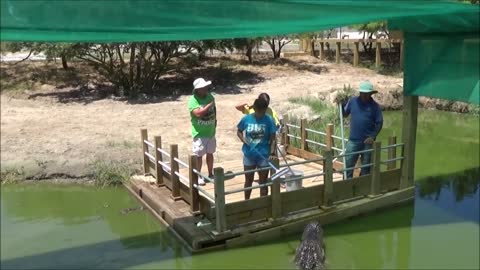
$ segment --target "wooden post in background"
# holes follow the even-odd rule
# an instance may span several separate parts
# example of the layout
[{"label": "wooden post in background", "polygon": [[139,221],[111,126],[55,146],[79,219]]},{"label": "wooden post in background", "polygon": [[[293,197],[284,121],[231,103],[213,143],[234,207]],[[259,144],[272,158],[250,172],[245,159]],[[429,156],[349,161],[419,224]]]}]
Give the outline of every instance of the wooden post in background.
[{"label": "wooden post in background", "polygon": [[336,63],[338,64],[340,63],[341,49],[341,42],[336,42]]},{"label": "wooden post in background", "polygon": [[326,149],[327,151],[332,149],[333,137],[332,139],[333,129],[333,124],[329,124],[327,125],[326,134],[326,140],[325,138]]},{"label": "wooden post in background", "polygon": [[198,176],[195,172],[195,170],[198,170],[197,161],[197,156],[194,155],[190,155],[189,160],[189,180],[190,202],[190,211],[193,213],[199,211],[199,192],[197,188],[194,187],[198,185]]},{"label": "wooden post in background", "polygon": [[404,96],[403,100],[403,113],[402,140],[404,144],[403,157],[401,164],[402,173],[401,177],[400,186],[401,189],[406,188],[413,186],[414,182],[414,173],[415,153],[416,139],[418,108],[418,96]]},{"label": "wooden post in background", "polygon": [[377,69],[380,68],[381,64],[381,42],[376,42],[376,52],[375,65]]},{"label": "wooden post in background", "polygon": [[225,195],[224,178],[225,180],[224,173],[224,169],[220,167],[216,167],[218,168],[214,168],[214,183],[215,201],[216,223],[216,229],[218,233],[225,231],[227,227],[226,223],[225,204]]},{"label": "wooden post in background", "polygon": [[181,199],[180,194],[180,181],[178,175],[177,176],[175,172],[179,172],[179,167],[178,162],[174,160],[177,158],[178,160],[178,145],[174,144],[170,146],[170,155],[171,161],[170,159],[171,173],[171,174],[172,196],[174,200],[178,200]]},{"label": "wooden post in background", "polygon": [[403,71],[404,61],[404,41],[402,41],[404,40],[400,41],[400,59],[399,64],[400,62],[400,67]]},{"label": "wooden post in background", "polygon": [[[272,214],[272,218],[275,219],[280,218],[282,215],[281,200],[280,179],[276,179],[275,181],[274,179],[271,188],[271,192]],[[275,167],[279,168],[279,162],[278,158],[275,158],[272,162]],[[273,175],[275,172],[272,168],[270,175]]]},{"label": "wooden post in background", "polygon": [[[393,148],[388,148],[388,159],[395,159],[396,157],[396,147],[391,147]],[[396,161],[392,161],[387,163],[387,170],[391,170],[396,168]],[[395,145],[396,143],[396,136],[390,136],[388,140],[388,145]]]},{"label": "wooden post in background", "polygon": [[357,41],[355,42],[354,43],[354,53],[353,66],[356,67],[358,66],[359,62],[359,42]]},{"label": "wooden post in background", "polygon": [[159,161],[163,161],[162,157],[162,153],[157,149],[161,149],[162,145],[161,140],[161,136],[155,136],[154,138],[155,158],[155,164],[156,178],[156,182],[157,186],[162,186],[164,185],[163,176],[163,167],[160,163],[159,165]]},{"label": "wooden post in background", "polygon": [[148,174],[149,172],[149,163],[148,165],[149,160],[145,153],[148,152],[148,147],[145,143],[145,140],[149,141],[148,140],[148,133],[147,129],[141,129],[141,139],[142,151],[143,163],[144,175]]},{"label": "wooden post in background", "polygon": [[307,150],[308,148],[306,140],[307,138],[307,133],[305,129],[307,128],[307,120],[305,119],[301,119],[300,128],[300,136],[301,138],[300,142],[301,148],[303,150]]},{"label": "wooden post in background", "polygon": [[324,42],[320,42],[319,57],[320,60],[324,60],[325,56],[324,46]]},{"label": "wooden post in background", "polygon": [[286,148],[288,144],[289,146],[290,144],[290,138],[288,136],[289,131],[288,122],[288,115],[285,115],[283,116],[284,126],[284,144]]},{"label": "wooden post in background", "polygon": [[327,149],[324,153],[324,155],[323,170],[325,174],[324,177],[324,188],[323,201],[321,206],[327,207],[327,208],[333,204],[333,192],[334,194],[333,185],[333,152],[331,149]]},{"label": "wooden post in background", "polygon": [[373,145],[373,158],[372,162],[373,164],[370,171],[372,176],[371,181],[371,190],[370,194],[371,196],[375,196],[379,194],[380,192],[380,174],[381,146],[381,142],[379,141],[375,141]]}]

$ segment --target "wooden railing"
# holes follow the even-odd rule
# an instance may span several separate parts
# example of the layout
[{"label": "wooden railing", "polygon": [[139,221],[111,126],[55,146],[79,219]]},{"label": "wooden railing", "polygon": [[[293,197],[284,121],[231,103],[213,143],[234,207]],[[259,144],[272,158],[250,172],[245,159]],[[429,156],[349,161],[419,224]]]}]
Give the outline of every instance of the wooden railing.
[{"label": "wooden railing", "polygon": [[[321,163],[324,169],[312,174],[288,178],[282,178],[252,187],[226,190],[225,182],[236,176],[264,170],[272,170],[272,168],[263,168],[247,171],[225,173],[224,168],[218,167],[214,169],[214,180],[198,172],[197,165],[197,157],[191,155],[187,164],[178,158],[178,145],[170,145],[170,152],[163,150],[160,136],[155,136],[153,141],[148,141],[148,133],[146,129],[141,129],[144,173],[155,176],[157,186],[163,186],[171,190],[171,195],[174,200],[182,199],[189,204],[192,213],[201,212],[215,224],[216,232],[224,232],[240,224],[267,219],[280,219],[288,216],[295,212],[313,208],[328,209],[343,201],[368,196],[378,196],[381,192],[399,189],[401,169],[396,167],[396,162],[404,158],[396,156],[396,149],[404,144],[397,144],[395,137],[390,137],[388,146],[382,147],[380,142],[375,142],[373,148],[362,152],[373,152],[372,163],[344,169],[343,163],[337,162],[341,157],[357,153],[343,153],[342,149],[334,149],[332,141],[342,139],[333,135],[333,125],[328,125],[326,132],[308,129],[306,120],[302,120],[301,125],[297,126],[287,123],[284,132],[283,141],[287,153],[307,159],[303,161],[289,162],[288,166],[293,167],[311,163]],[[243,201],[227,203],[226,196],[250,189],[256,189],[270,186],[270,195]],[[288,192],[281,192],[280,185],[292,181],[302,180],[322,176],[324,181],[316,185]],[[371,165],[371,173],[348,181],[333,181],[334,173],[357,169]],[[290,139],[288,126],[301,129],[300,136],[294,136],[302,142],[300,148],[295,148],[288,144]],[[214,184],[214,195],[211,194],[198,185],[198,177]],[[324,148],[323,155],[308,152],[309,144],[319,143]],[[318,134],[325,137],[324,144],[306,135],[310,133]],[[179,167],[187,168],[188,176],[181,175]],[[381,159],[383,150],[388,152],[388,159],[383,161]],[[277,168],[287,166],[284,164],[280,165],[278,159],[273,162]],[[387,171],[381,171],[381,165],[387,165]],[[340,153],[334,156],[334,150]],[[165,162],[165,157],[171,161]]]},{"label": "wooden railing", "polygon": [[353,44],[353,66],[359,66],[359,44],[363,42],[367,43],[371,43],[375,44],[375,65],[378,69],[381,65],[381,52],[382,46],[394,44],[399,44],[400,52],[399,61],[401,69],[403,66],[403,39],[321,39],[315,41],[315,48],[318,48],[319,58],[323,60],[325,57],[325,43],[334,44],[336,45],[335,53],[336,51],[335,59],[336,63],[340,63],[342,44]]}]

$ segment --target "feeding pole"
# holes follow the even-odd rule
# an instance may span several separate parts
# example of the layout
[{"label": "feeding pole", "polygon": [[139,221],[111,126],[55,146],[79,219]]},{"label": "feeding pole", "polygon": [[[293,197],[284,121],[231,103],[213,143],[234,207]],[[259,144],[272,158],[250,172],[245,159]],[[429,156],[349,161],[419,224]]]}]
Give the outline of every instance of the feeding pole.
[{"label": "feeding pole", "polygon": [[[342,104],[338,104],[340,119],[340,128],[341,136],[342,150],[341,154],[345,154],[345,147],[344,130],[343,113],[342,108]],[[343,163],[343,177],[344,181],[347,177],[346,176],[346,157],[344,156],[342,157]]]}]

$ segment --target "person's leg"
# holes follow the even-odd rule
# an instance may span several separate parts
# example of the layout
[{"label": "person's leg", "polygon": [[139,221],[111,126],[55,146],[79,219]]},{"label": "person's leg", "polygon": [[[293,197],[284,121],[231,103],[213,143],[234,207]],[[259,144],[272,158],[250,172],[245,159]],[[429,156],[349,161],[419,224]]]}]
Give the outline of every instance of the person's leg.
[{"label": "person's leg", "polygon": [[[361,157],[361,164],[363,165],[370,164],[372,160],[371,158],[372,156],[372,152],[368,152],[366,153],[362,153],[360,159]],[[371,166],[367,166],[369,167],[362,167],[361,169],[360,176],[366,175],[370,174],[371,168]],[[370,144],[363,144],[362,150],[365,150],[372,149],[372,145]]]},{"label": "person's leg", "polygon": [[[259,178],[259,183],[260,185],[268,183],[267,182],[268,175],[270,170],[264,170],[266,171],[262,171],[258,172]],[[256,167],[260,168],[264,168],[269,167],[269,165],[267,161],[263,159],[256,163],[259,165]],[[260,196],[267,196],[268,194],[268,187],[261,187],[260,190]]]},{"label": "person's leg", "polygon": [[[359,156],[358,154],[352,154],[354,155],[349,155],[345,156],[345,167],[347,168],[351,168],[355,166]],[[357,148],[357,143],[350,141],[347,142],[345,153],[347,153],[346,154],[358,151]],[[353,169],[350,169],[346,171],[347,179],[351,179],[353,176]]]},{"label": "person's leg", "polygon": [[[192,147],[192,151],[195,156],[197,156],[197,168],[200,173],[202,169],[202,164],[203,154],[204,156],[206,152],[205,149],[203,142],[201,138],[196,138],[193,140]],[[199,177],[198,182],[199,185],[205,185],[205,183],[202,177]]]},{"label": "person's leg", "polygon": [[208,172],[208,176],[211,177],[213,177],[213,168],[214,158],[213,154],[207,153],[206,156],[206,160]]},{"label": "person's leg", "polygon": [[216,151],[216,138],[208,138],[210,139],[206,139],[206,160],[208,172],[209,177],[213,177],[213,173],[214,155],[213,155]]},{"label": "person's leg", "polygon": [[[244,156],[243,160],[244,166],[244,171],[255,169],[256,167],[254,163],[248,157]],[[251,187],[254,179],[254,173],[249,173],[245,174],[245,181],[244,188],[246,188]],[[244,196],[245,200],[248,200],[249,199],[251,194],[251,190],[248,190],[244,191]]]}]

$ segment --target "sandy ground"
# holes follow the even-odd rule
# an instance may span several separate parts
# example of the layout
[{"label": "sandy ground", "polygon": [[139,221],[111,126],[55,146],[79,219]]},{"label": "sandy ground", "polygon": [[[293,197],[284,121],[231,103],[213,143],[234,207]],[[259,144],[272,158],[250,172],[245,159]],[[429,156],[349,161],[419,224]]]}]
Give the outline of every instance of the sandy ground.
[{"label": "sandy ground", "polygon": [[[188,95],[184,95],[175,100],[143,104],[136,104],[110,99],[103,99],[89,103],[70,102],[66,104],[51,96],[28,99],[8,96],[4,94],[1,97],[1,160],[2,170],[11,167],[23,167],[29,177],[33,176],[46,178],[56,175],[80,177],[91,173],[91,162],[96,158],[111,159],[141,168],[140,128],[148,128],[150,137],[161,134],[164,146],[175,143],[179,145],[180,154],[183,159],[189,154],[191,146],[190,121],[187,106]],[[218,149],[215,159],[219,162],[241,158],[241,145],[235,135],[237,123],[242,115],[233,107],[240,102],[252,102],[259,93],[268,92],[272,99],[271,106],[281,114],[290,113],[310,117],[311,113],[308,108],[289,103],[288,98],[299,96],[314,96],[318,93],[340,88],[345,84],[357,85],[360,80],[370,79],[380,91],[395,89],[402,85],[402,78],[380,75],[368,69],[354,68],[347,64],[337,65],[323,62],[307,57],[295,59],[301,68],[281,65],[271,66],[235,66],[234,69],[242,69],[256,73],[265,79],[255,84],[238,84],[215,89],[217,95],[218,127],[217,131]],[[229,86],[239,89],[240,93],[228,93]],[[59,91],[58,89],[48,89],[44,87],[44,92]]]}]

